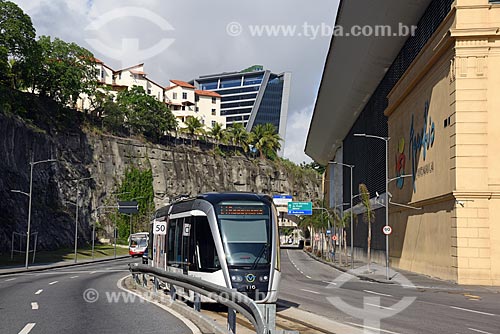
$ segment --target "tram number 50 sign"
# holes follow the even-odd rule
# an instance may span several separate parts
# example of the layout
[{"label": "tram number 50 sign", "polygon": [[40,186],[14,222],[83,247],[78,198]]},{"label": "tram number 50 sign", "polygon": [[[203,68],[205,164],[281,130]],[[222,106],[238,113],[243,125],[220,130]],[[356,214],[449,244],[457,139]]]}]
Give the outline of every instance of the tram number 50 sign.
[{"label": "tram number 50 sign", "polygon": [[153,230],[153,234],[156,235],[166,235],[166,222],[164,221],[155,221],[154,223]]},{"label": "tram number 50 sign", "polygon": [[385,235],[389,235],[392,233],[392,229],[391,226],[384,226],[382,230]]}]

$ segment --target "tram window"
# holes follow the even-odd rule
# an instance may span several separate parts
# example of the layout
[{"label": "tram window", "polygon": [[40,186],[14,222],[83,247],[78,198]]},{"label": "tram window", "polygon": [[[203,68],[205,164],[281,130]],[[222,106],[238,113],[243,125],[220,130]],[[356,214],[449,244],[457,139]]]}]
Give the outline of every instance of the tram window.
[{"label": "tram window", "polygon": [[236,243],[267,243],[267,233],[266,220],[243,220],[221,219],[221,226],[223,237],[225,242]]},{"label": "tram window", "polygon": [[196,252],[197,270],[205,272],[213,272],[221,269],[219,258],[218,258],[212,234],[207,217],[196,217],[195,232],[196,248]]},{"label": "tram window", "polygon": [[168,243],[167,241],[168,249],[168,263],[171,264],[175,261],[175,243],[176,225],[175,221],[171,221],[169,224],[168,233]]}]

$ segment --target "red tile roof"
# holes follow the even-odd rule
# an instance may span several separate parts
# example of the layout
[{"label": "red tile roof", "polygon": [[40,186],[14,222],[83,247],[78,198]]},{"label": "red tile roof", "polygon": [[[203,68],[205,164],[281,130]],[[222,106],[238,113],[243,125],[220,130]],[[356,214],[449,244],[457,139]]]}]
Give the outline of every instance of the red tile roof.
[{"label": "red tile roof", "polygon": [[195,94],[204,96],[208,96],[212,97],[221,98],[221,95],[217,93],[212,91],[200,90],[195,90]]},{"label": "red tile roof", "polygon": [[146,72],[134,70],[130,70],[131,73],[138,75],[144,75],[144,76],[148,74],[144,73]]},{"label": "red tile roof", "polygon": [[184,81],[176,80],[170,80],[170,82],[177,86],[180,86],[186,88],[194,89],[195,87],[192,85]]}]

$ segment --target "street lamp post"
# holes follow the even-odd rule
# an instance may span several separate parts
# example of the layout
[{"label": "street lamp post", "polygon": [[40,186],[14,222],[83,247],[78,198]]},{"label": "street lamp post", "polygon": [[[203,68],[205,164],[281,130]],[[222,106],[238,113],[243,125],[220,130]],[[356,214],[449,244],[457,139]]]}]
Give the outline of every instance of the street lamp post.
[{"label": "street lamp post", "polygon": [[[386,183],[385,181],[386,186],[385,207],[385,226],[389,226],[389,193],[388,189],[389,181],[389,170],[388,147],[388,143],[391,137],[384,137],[372,135],[364,134],[357,134],[357,133],[353,135],[359,137],[372,138],[382,140],[385,142],[385,154],[386,160],[385,177]],[[389,280],[389,235],[387,234],[385,235],[386,243],[386,279]]]},{"label": "street lamp post", "polygon": [[93,177],[87,177],[85,178],[77,179],[76,190],[76,202],[75,200],[76,205],[75,222],[75,227],[74,248],[74,262],[77,263],[77,259],[78,231],[78,223],[79,207],[78,203],[79,199],[79,183],[86,180],[93,179]]},{"label": "street lamp post", "polygon": [[28,269],[29,246],[30,242],[31,216],[32,198],[33,170],[34,166],[38,164],[50,162],[54,162],[58,161],[54,159],[49,159],[37,161],[34,161],[34,157],[32,152],[31,161],[29,162],[30,166],[30,178],[29,193],[23,192],[19,190],[11,190],[12,192],[24,194],[24,195],[28,196],[29,200],[28,215],[27,238],[26,251],[25,268]]},{"label": "street lamp post", "polygon": [[351,209],[350,216],[350,227],[351,233],[350,237],[351,241],[351,269],[354,269],[354,264],[353,243],[353,168],[356,166],[333,161],[329,161],[328,163],[330,164],[339,165],[350,168],[350,211]]}]

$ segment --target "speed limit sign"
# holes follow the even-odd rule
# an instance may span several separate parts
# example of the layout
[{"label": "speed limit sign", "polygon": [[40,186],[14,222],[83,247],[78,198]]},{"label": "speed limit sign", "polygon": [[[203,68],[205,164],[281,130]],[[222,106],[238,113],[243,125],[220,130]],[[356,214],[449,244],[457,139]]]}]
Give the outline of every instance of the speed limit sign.
[{"label": "speed limit sign", "polygon": [[392,228],[389,226],[384,226],[382,230],[385,235],[390,235],[392,232]]},{"label": "speed limit sign", "polygon": [[166,222],[164,221],[156,221],[155,219],[153,229],[153,234],[156,235],[166,235]]}]

